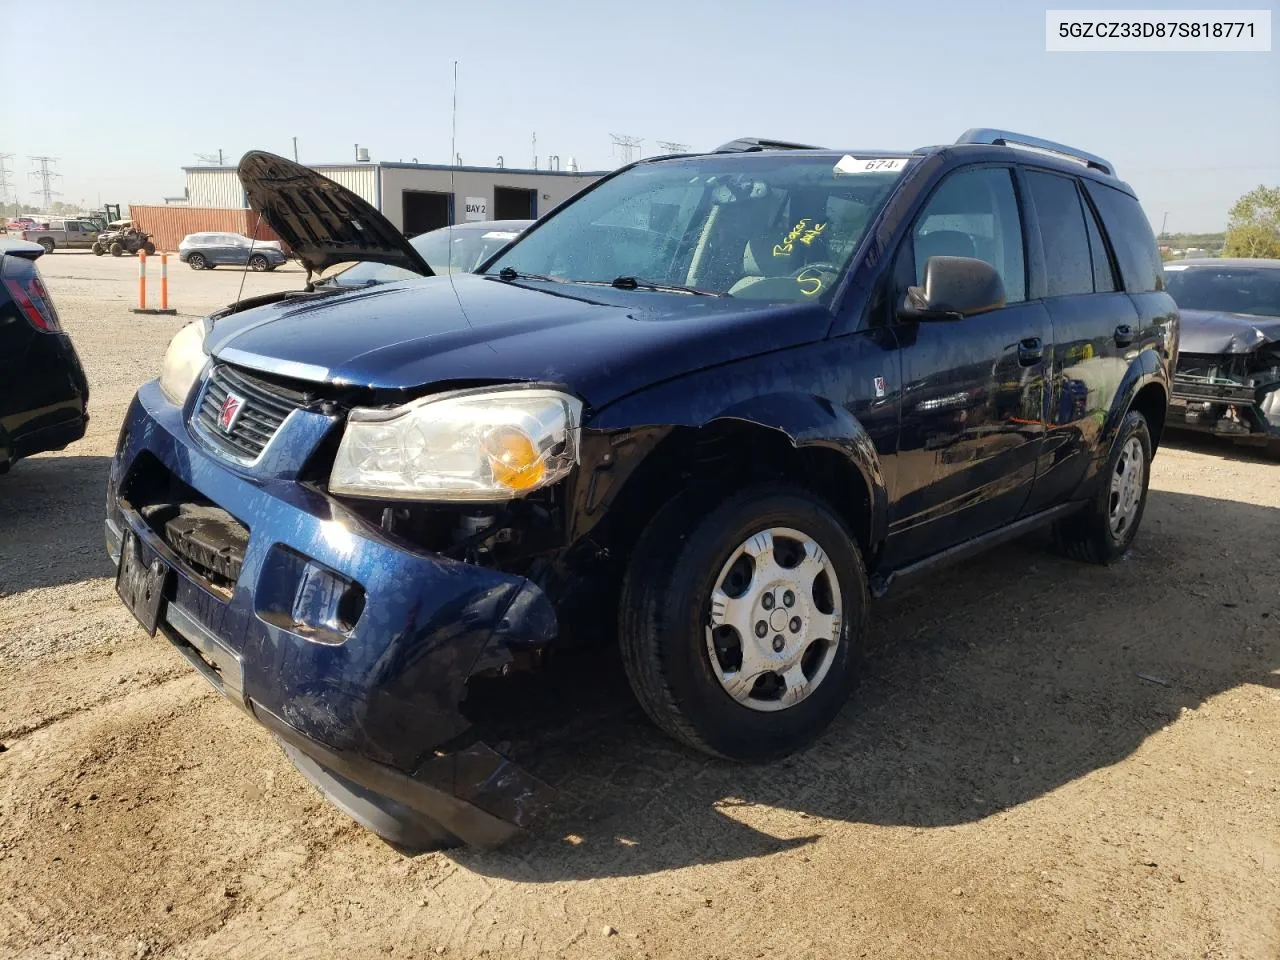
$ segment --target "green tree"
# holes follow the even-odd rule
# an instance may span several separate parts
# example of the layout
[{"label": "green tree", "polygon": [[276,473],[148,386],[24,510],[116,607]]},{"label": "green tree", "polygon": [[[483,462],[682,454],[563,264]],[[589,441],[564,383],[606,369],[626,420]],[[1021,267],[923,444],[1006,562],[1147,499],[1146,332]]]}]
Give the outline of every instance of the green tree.
[{"label": "green tree", "polygon": [[1224,255],[1231,257],[1262,258],[1280,258],[1280,187],[1269,187],[1261,185],[1240,198],[1229,212]]}]

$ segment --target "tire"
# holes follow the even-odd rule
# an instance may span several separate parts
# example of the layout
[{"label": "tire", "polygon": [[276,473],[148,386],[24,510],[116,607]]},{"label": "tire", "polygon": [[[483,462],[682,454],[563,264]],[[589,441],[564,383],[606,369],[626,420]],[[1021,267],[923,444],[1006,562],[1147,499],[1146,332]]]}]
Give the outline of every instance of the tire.
[{"label": "tire", "polygon": [[149,242],[144,243],[143,248],[148,256],[151,256],[155,254],[157,249],[154,244],[148,241]]},{"label": "tire", "polygon": [[37,241],[44,250],[46,254],[51,254],[55,248],[55,242],[50,238],[45,237]]},{"label": "tire", "polygon": [[118,242],[112,242],[109,247],[109,253],[114,257],[119,257],[123,255],[124,249],[122,245]]},{"label": "tire", "polygon": [[[1059,522],[1053,528],[1054,540],[1061,551],[1077,560],[1104,565],[1113,563],[1124,555],[1136,536],[1145,510],[1149,483],[1152,446],[1146,420],[1140,412],[1131,410],[1126,415],[1114,440],[1097,496],[1081,513]],[[1141,469],[1140,476],[1133,472],[1135,465]]]},{"label": "tire", "polygon": [[206,258],[201,254],[197,253],[193,253],[189,255],[187,262],[190,269],[197,271],[205,270],[208,266]]},{"label": "tire", "polygon": [[99,242],[95,242],[92,244],[91,249],[92,253],[96,256],[102,256],[106,252]]},{"label": "tire", "polygon": [[263,272],[269,269],[269,262],[265,256],[258,254],[254,254],[248,258],[247,265],[250,270],[257,272]]},{"label": "tire", "polygon": [[1267,457],[1272,460],[1280,461],[1280,439],[1269,440],[1264,452]]},{"label": "tire", "polygon": [[[865,570],[859,549],[837,516],[825,505],[796,488],[773,484],[748,488],[709,508],[705,499],[687,494],[664,507],[642,534],[623,582],[619,618],[620,647],[628,679],[645,712],[666,733],[702,752],[734,760],[758,762],[786,755],[809,743],[829,725],[847,700],[855,678],[857,649],[866,632],[868,602]],[[757,568],[742,551],[762,546],[765,531],[778,531],[771,548],[757,554],[777,562],[769,591],[758,581]],[[780,561],[797,559],[801,536],[821,552],[807,555],[803,567]],[[743,678],[742,659],[750,643],[752,663],[767,668]],[[748,637],[723,624],[729,619],[755,624]],[[718,590],[723,599],[713,611],[712,590],[733,585],[734,596]],[[798,669],[804,675],[794,686],[780,674]],[[801,691],[795,701],[785,706],[793,689]],[[754,631],[766,626],[765,638]]]}]

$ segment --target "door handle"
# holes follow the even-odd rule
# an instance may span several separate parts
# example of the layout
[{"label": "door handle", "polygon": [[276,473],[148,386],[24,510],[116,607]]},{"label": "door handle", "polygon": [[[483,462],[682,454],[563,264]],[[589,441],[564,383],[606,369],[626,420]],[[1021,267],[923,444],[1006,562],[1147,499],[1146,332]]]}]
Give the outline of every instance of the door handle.
[{"label": "door handle", "polygon": [[1125,347],[1131,345],[1134,339],[1134,335],[1132,327],[1126,324],[1121,324],[1116,327],[1114,336],[1117,347]]},{"label": "door handle", "polygon": [[1030,366],[1042,361],[1044,354],[1043,341],[1038,337],[1023,338],[1019,344],[1018,353],[1019,363],[1024,366]]}]

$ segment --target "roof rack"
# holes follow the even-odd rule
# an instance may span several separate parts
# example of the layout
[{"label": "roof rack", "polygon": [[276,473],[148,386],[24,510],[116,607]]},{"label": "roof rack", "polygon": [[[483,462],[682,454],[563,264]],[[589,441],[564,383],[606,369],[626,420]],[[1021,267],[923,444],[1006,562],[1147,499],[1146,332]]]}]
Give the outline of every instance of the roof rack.
[{"label": "roof rack", "polygon": [[824,148],[816,146],[762,138],[744,137],[726,143],[715,149],[712,153],[726,153],[753,152],[765,150],[815,150]]},{"label": "roof rack", "polygon": [[990,128],[972,128],[964,133],[956,140],[956,144],[979,144],[1021,146],[1059,155],[1076,161],[1110,176],[1115,176],[1114,166],[1103,158],[1073,147],[1035,137],[1014,132]]}]

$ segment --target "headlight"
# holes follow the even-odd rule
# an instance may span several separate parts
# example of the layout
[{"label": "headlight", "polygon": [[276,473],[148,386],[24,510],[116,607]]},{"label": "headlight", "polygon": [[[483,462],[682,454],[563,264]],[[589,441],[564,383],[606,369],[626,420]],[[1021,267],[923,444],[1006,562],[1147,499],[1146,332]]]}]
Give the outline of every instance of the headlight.
[{"label": "headlight", "polygon": [[208,359],[204,346],[207,328],[205,319],[185,325],[171,340],[164,357],[160,379],[160,388],[174,404],[182,405]]},{"label": "headlight", "polygon": [[577,462],[582,402],[571,396],[548,389],[508,388],[424,398],[394,409],[352,409],[332,469],[329,487],[332,492],[372,497],[469,501],[507,500],[562,480]]}]

